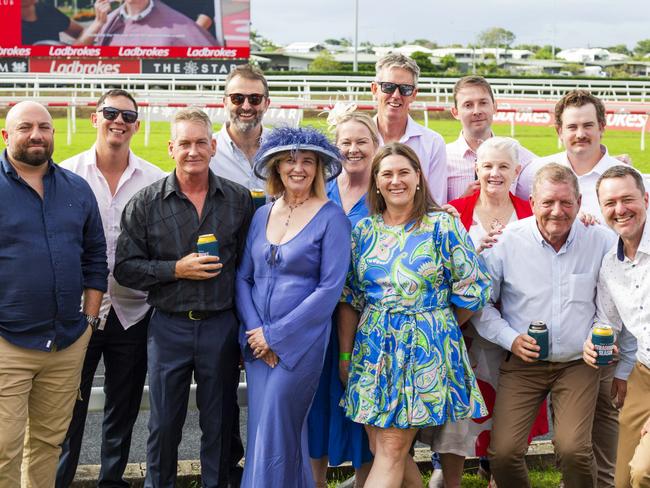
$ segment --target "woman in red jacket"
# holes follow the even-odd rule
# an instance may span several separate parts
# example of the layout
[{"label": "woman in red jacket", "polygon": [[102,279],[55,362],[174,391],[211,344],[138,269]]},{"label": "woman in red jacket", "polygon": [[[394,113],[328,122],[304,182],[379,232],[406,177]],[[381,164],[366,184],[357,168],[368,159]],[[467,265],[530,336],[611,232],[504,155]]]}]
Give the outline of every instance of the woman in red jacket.
[{"label": "woman in red jacket", "polygon": [[[458,210],[462,222],[479,252],[485,247],[491,247],[492,236],[509,223],[533,215],[529,202],[516,197],[510,190],[521,168],[518,162],[518,142],[513,139],[504,137],[492,137],[481,144],[477,151],[476,173],[481,188],[469,196],[448,202]],[[445,487],[460,487],[464,458],[470,456],[486,457],[490,440],[491,418],[500,364],[506,353],[502,348],[480,337],[470,322],[463,334],[469,351],[469,355],[481,391],[489,411],[488,416],[445,425],[440,429],[430,433],[431,438],[421,440],[430,441],[432,450],[440,453]],[[531,438],[549,432],[545,401],[531,432]]]}]

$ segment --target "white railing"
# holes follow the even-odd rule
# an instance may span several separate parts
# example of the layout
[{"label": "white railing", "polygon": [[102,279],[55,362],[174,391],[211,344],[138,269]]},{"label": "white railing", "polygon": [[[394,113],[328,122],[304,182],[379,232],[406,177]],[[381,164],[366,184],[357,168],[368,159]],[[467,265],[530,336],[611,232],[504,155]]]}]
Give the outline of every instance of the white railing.
[{"label": "white railing", "polygon": [[[76,97],[95,99],[108,89],[117,87],[129,90],[139,99],[144,98],[170,100],[178,96],[203,99],[220,96],[223,92],[224,75],[202,76],[184,76],[165,74],[118,75],[97,77],[76,76],[72,77],[50,74],[30,73],[26,74],[4,74],[0,76],[0,97],[34,97],[39,98],[64,94]],[[497,98],[534,99],[555,100],[571,89],[584,88],[606,101],[625,102],[650,102],[650,81],[646,80],[528,78],[516,79],[493,78],[489,80]],[[370,83],[373,78],[368,76],[352,76],[290,75],[272,75],[267,77],[272,97],[305,100],[328,100],[338,97],[351,100],[370,99]],[[452,92],[456,78],[432,78],[426,77],[419,80],[419,93],[422,100],[444,104],[452,102]]]}]

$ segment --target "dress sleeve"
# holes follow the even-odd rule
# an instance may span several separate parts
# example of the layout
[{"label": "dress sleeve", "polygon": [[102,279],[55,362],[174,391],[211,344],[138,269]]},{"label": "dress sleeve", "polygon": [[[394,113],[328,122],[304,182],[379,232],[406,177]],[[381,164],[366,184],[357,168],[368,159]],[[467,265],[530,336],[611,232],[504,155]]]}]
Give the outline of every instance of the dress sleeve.
[{"label": "dress sleeve", "polygon": [[243,350],[248,342],[244,331],[262,327],[263,322],[258,312],[253,299],[252,293],[254,282],[255,265],[252,254],[252,247],[254,242],[258,237],[257,227],[254,220],[247,237],[237,273],[235,285],[236,289],[235,297],[237,313],[241,323],[239,342]]},{"label": "dress sleeve", "polygon": [[491,280],[485,266],[478,256],[467,232],[457,219],[445,214],[443,218],[447,222],[445,235],[442,240],[443,248],[442,252],[445,264],[449,271],[451,290],[451,303],[457,307],[475,311],[480,310],[489,300]]},{"label": "dress sleeve", "polygon": [[350,222],[341,211],[335,214],[328,220],[323,233],[321,248],[320,279],[313,291],[296,308],[274,323],[263,325],[263,334],[270,347],[280,357],[280,365],[288,369],[293,369],[303,356],[310,344],[314,344],[324,332],[319,325],[329,322],[342,290],[350,260]]},{"label": "dress sleeve", "polygon": [[361,312],[365,305],[365,299],[358,273],[360,262],[361,237],[363,232],[363,224],[356,226],[352,232],[351,243],[351,258],[349,267],[340,301],[341,302],[350,304],[357,312]]}]

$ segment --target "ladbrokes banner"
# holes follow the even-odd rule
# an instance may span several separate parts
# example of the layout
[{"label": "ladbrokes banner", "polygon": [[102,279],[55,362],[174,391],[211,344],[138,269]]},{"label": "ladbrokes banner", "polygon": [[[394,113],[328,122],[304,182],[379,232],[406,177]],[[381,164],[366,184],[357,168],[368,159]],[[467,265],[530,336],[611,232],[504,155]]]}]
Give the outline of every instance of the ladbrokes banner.
[{"label": "ladbrokes banner", "polygon": [[0,0],[0,58],[26,58],[35,57],[87,59],[104,58],[140,59],[147,58],[235,59],[248,58],[250,51],[249,38],[250,0],[118,0]]}]

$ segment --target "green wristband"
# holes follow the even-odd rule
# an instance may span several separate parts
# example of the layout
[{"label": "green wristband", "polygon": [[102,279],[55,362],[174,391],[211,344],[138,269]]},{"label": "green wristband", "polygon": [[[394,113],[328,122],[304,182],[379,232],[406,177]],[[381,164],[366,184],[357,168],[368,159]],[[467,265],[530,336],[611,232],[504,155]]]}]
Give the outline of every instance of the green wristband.
[{"label": "green wristband", "polygon": [[339,360],[342,361],[347,361],[351,360],[351,353],[349,352],[341,352],[339,355]]}]

